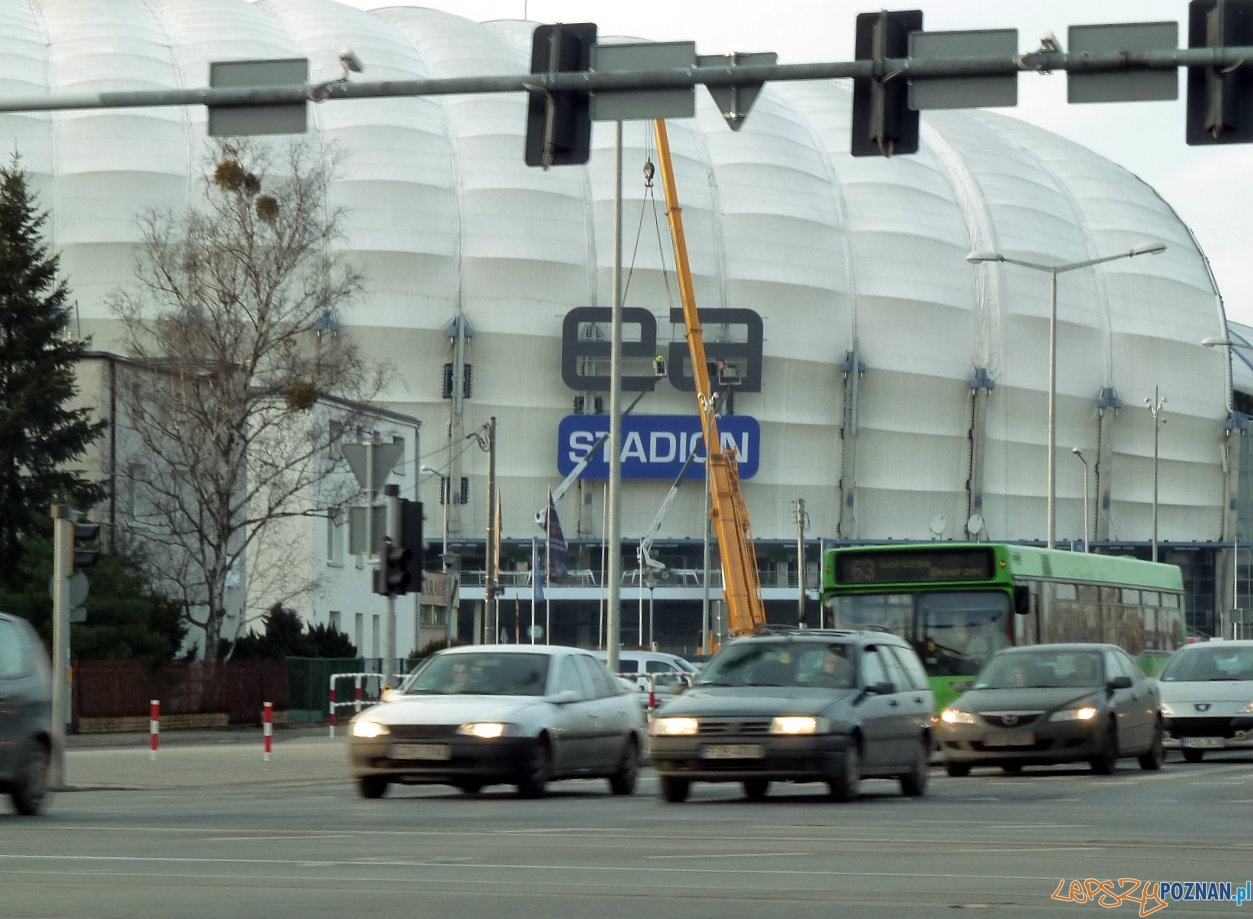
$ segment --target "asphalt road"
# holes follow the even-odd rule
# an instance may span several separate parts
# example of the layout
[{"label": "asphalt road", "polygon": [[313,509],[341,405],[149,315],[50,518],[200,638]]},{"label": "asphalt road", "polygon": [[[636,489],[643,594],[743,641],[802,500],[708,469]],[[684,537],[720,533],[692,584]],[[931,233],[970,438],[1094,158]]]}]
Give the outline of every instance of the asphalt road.
[{"label": "asphalt road", "polygon": [[[71,748],[67,753],[67,785],[39,819],[0,815],[0,917],[345,917],[502,916],[511,919],[584,917],[930,917],[968,909],[988,918],[1109,915],[1100,903],[1053,899],[1061,883],[1127,879],[1232,882],[1234,888],[1253,878],[1253,755],[1217,754],[1194,766],[1172,759],[1162,772],[1146,773],[1127,760],[1113,777],[1097,777],[1085,769],[1029,770],[1016,777],[988,771],[953,780],[934,769],[927,797],[905,800],[893,782],[866,781],[863,799],[848,806],[830,803],[820,786],[774,786],[767,801],[748,802],[735,785],[696,785],[688,803],[670,806],[659,799],[653,771],[646,769],[635,797],[613,797],[603,781],[557,782],[544,800],[521,800],[501,785],[472,798],[444,788],[394,788],[383,801],[361,800],[347,778],[342,741],[310,733],[276,737],[271,760],[264,763],[260,740],[166,742],[156,757],[126,745]],[[1251,904],[1170,901],[1152,914],[1159,916],[1253,916]],[[1123,902],[1112,915],[1147,915],[1137,903]]]}]

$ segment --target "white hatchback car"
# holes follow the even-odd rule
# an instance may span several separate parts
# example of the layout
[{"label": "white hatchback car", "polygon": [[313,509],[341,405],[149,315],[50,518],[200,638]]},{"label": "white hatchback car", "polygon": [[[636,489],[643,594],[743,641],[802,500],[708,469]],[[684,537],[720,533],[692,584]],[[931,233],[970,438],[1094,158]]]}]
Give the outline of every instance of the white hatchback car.
[{"label": "white hatchback car", "polygon": [[1185,761],[1194,763],[1201,761],[1206,750],[1253,748],[1253,640],[1212,640],[1207,642],[1185,645],[1174,654],[1158,678],[1166,733],[1165,746],[1181,750]]},{"label": "white hatchback car", "polygon": [[[646,712],[650,707],[650,690],[653,709],[661,707],[692,684],[698,671],[696,666],[680,656],[663,652],[641,651],[624,649],[619,651],[617,675],[625,681],[634,683],[640,694],[640,701]],[[608,653],[602,649],[590,652],[598,659],[607,663]]]}]

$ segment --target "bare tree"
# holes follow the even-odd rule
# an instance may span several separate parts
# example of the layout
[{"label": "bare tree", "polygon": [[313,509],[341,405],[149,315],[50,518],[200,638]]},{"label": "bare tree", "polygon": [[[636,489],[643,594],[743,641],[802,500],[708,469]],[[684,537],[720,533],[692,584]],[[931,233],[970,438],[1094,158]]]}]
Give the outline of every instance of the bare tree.
[{"label": "bare tree", "polygon": [[[343,235],[344,211],[327,203],[337,155],[306,139],[281,147],[236,139],[213,141],[195,203],[184,212],[150,209],[138,217],[142,240],[136,260],[134,285],[113,295],[111,307],[122,323],[129,370],[118,379],[120,441],[128,455],[118,470],[132,496],[121,536],[145,558],[151,576],[182,603],[187,621],[205,632],[204,656],[215,657],[229,617],[238,611],[235,631],[273,605],[307,595],[316,585],[309,566],[291,563],[309,523],[293,527],[293,521],[343,505],[351,496],[350,489],[332,490],[329,459],[336,434],[355,424],[346,406],[368,403],[386,384],[389,369],[366,359],[347,337],[328,333],[361,288],[362,277],[334,248]],[[228,606],[228,587],[239,591]]]}]

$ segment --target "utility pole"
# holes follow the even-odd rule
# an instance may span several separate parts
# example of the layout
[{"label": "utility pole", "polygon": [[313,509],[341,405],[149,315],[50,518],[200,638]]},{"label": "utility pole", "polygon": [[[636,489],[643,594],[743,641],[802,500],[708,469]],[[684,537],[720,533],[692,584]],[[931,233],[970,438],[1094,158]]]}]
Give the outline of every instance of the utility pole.
[{"label": "utility pole", "polygon": [[796,502],[796,519],[798,531],[797,554],[798,596],[798,625],[805,626],[805,582],[804,543],[805,503],[803,498],[798,498]]},{"label": "utility pole", "polygon": [[[392,678],[396,669],[396,629],[395,594],[389,589],[386,594],[385,603],[385,617],[382,652],[383,656],[382,678],[384,685],[393,686]],[[402,545],[402,534],[399,493],[399,484],[388,484],[384,486],[385,506],[385,534],[387,547]],[[403,547],[421,554],[421,546],[417,547]],[[381,565],[386,566],[386,560],[381,558]]]},{"label": "utility pole", "polygon": [[495,435],[496,419],[493,415],[486,426],[487,450],[489,458],[489,465],[487,489],[486,568],[484,621],[490,636],[484,643],[493,644],[499,641],[499,618],[495,603],[497,571],[499,560],[496,556],[497,541],[500,535],[496,533],[497,500],[496,489],[496,440]]},{"label": "utility pole", "polygon": [[49,784],[53,788],[61,788],[65,786],[64,751],[69,710],[70,669],[70,624],[69,620],[70,598],[69,578],[72,572],[74,545],[74,525],[77,512],[65,505],[51,505],[51,513],[54,523],[53,614],[52,743]]}]

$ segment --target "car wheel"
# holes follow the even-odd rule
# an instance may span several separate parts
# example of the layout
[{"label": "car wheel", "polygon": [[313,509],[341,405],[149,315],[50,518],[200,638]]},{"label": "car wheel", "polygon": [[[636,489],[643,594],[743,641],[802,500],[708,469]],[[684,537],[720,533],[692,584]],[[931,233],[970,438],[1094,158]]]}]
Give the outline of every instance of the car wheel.
[{"label": "car wheel", "polygon": [[1142,769],[1152,771],[1158,770],[1162,767],[1165,757],[1161,724],[1154,724],[1154,735],[1153,740],[1148,750],[1139,756],[1139,763]]},{"label": "car wheel", "polygon": [[37,815],[47,799],[50,762],[49,749],[41,743],[34,743],[11,789],[11,800],[18,814],[25,816]]},{"label": "car wheel", "polygon": [[1016,774],[1022,772],[1023,766],[1021,763],[1008,763],[1001,766],[1002,770],[1006,773]]},{"label": "car wheel", "polygon": [[971,770],[971,765],[967,763],[945,762],[945,770],[948,776],[953,777],[964,777],[968,776]]},{"label": "car wheel", "polygon": [[620,763],[617,771],[609,777],[609,783],[612,793],[616,795],[632,795],[636,789],[638,777],[639,751],[635,736],[629,736],[626,740]]},{"label": "car wheel", "polygon": [[1182,752],[1184,760],[1189,763],[1198,763],[1202,761],[1204,753],[1202,750],[1190,748],[1184,748]]},{"label": "car wheel", "polygon": [[373,775],[369,775],[358,778],[358,789],[361,796],[368,799],[381,799],[388,791],[389,781],[385,776]]},{"label": "car wheel", "polygon": [[929,778],[929,759],[930,743],[924,738],[917,748],[915,759],[909,772],[900,776],[900,785],[902,793],[907,796],[921,796],[925,794]]},{"label": "car wheel", "polygon": [[745,795],[751,800],[764,800],[767,796],[769,785],[769,780],[762,778],[753,778],[744,781],[743,788]]},{"label": "car wheel", "polygon": [[550,751],[546,740],[542,737],[536,742],[517,784],[517,789],[519,796],[529,798],[542,797],[550,777]]},{"label": "car wheel", "polygon": [[1089,762],[1093,772],[1102,775],[1109,775],[1115,772],[1118,758],[1118,744],[1116,726],[1111,722],[1107,727],[1104,738],[1099,749]]},{"label": "car wheel", "polygon": [[468,795],[475,795],[479,793],[483,787],[482,783],[475,781],[461,781],[456,786],[461,793]]},{"label": "car wheel", "polygon": [[690,783],[688,779],[669,776],[660,776],[660,787],[663,799],[669,803],[681,803],[687,799],[690,788]]},{"label": "car wheel", "polygon": [[853,801],[858,797],[861,778],[861,759],[859,747],[856,741],[850,740],[841,759],[840,772],[827,782],[831,796],[834,800],[845,803]]}]

